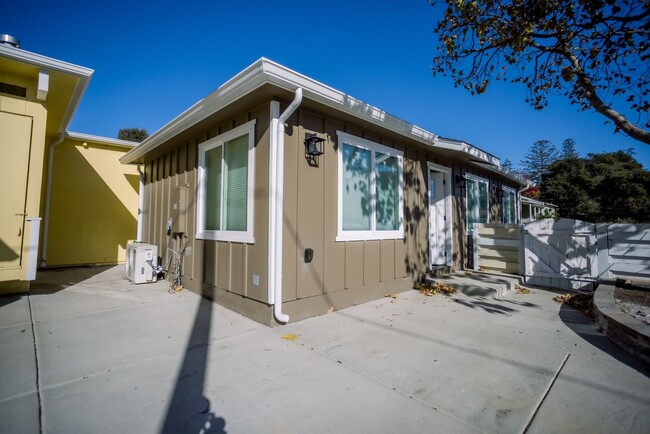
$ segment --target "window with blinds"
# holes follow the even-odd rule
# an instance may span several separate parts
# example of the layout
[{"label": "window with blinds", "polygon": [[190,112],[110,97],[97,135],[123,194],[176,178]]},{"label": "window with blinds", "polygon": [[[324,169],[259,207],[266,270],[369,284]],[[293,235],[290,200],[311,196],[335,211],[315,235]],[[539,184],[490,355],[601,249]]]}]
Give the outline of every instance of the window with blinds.
[{"label": "window with blinds", "polygon": [[203,143],[199,147],[199,170],[197,208],[197,238],[254,243],[252,228],[253,194],[254,132],[255,120],[247,123]]}]

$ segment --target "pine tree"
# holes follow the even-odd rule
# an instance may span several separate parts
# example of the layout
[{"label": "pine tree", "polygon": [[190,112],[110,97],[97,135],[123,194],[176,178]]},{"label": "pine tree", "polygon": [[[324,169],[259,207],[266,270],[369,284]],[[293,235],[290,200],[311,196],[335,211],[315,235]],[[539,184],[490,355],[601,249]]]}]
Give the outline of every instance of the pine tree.
[{"label": "pine tree", "polygon": [[558,158],[558,152],[555,146],[548,140],[538,140],[531,145],[530,149],[525,155],[523,160],[521,160],[520,164],[533,182],[538,185],[541,183],[542,175],[546,173],[548,169]]},{"label": "pine tree", "polygon": [[561,158],[566,159],[579,158],[579,154],[575,149],[575,142],[572,138],[568,138],[563,141],[562,147]]},{"label": "pine tree", "polygon": [[118,139],[136,142],[141,142],[146,139],[149,135],[146,129],[132,128],[121,128],[118,133]]}]

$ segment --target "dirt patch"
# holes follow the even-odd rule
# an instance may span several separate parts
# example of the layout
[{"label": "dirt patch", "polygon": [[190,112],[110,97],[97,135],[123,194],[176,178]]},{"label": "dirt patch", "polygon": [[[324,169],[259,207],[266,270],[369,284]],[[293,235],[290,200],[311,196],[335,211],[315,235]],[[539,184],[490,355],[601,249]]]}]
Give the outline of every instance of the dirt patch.
[{"label": "dirt patch", "polygon": [[626,281],[619,279],[616,287],[614,291],[614,299],[621,311],[650,326],[650,282]]}]

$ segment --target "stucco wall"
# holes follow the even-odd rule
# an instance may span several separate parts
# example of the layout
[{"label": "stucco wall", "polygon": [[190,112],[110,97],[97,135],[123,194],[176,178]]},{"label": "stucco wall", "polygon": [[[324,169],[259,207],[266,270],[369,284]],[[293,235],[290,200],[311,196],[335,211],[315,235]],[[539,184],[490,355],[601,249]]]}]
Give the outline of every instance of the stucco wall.
[{"label": "stucco wall", "polygon": [[[36,256],[37,252],[31,252],[27,243],[30,227],[25,221],[25,217],[41,217],[40,197],[45,147],[45,133],[47,118],[47,111],[43,103],[36,101],[35,89],[37,81],[3,72],[0,75],[0,81],[27,88],[26,98],[16,97],[0,93],[0,112],[3,122],[0,138],[2,142],[2,161],[3,181],[0,190],[0,200],[3,216],[1,221],[0,238],[4,246],[0,255],[0,281],[24,280],[26,276],[26,264],[31,254]],[[13,285],[9,290],[22,289]],[[15,146],[20,146],[21,150],[16,150]]]},{"label": "stucco wall", "polygon": [[128,148],[68,138],[56,146],[54,153],[50,216],[47,247],[47,267],[56,266],[87,264],[107,264],[124,262],[127,241],[136,238],[137,224],[139,176],[135,165],[122,165],[118,159],[127,152]]}]

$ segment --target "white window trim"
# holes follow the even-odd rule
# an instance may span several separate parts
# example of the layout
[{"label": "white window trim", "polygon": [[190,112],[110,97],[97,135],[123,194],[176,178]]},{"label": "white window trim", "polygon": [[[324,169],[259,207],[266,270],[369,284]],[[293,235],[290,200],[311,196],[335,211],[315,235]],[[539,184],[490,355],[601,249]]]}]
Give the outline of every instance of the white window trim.
[{"label": "white window trim", "polygon": [[502,220],[505,220],[505,199],[507,194],[510,193],[514,194],[514,207],[515,211],[514,222],[513,224],[517,224],[519,221],[519,210],[517,192],[515,189],[506,186],[502,186],[503,192],[503,197],[501,202],[502,210]]},{"label": "white window trim", "polygon": [[[337,211],[337,232],[336,241],[346,241],[404,239],[404,209],[403,186],[403,152],[341,131],[337,131],[338,141],[338,185],[337,194],[338,198]],[[342,213],[343,161],[343,144],[345,143],[371,151],[371,187],[370,191],[371,203],[371,229],[362,231],[344,231],[342,227]],[[375,163],[375,151],[398,158],[398,220],[399,226],[397,230],[388,231],[376,230],[376,196]]]},{"label": "white window trim", "polygon": [[[470,180],[475,181],[479,183],[485,183],[487,192],[487,208],[486,223],[490,222],[490,188],[489,180],[485,178],[475,175],[466,172],[465,177],[468,181]],[[466,204],[466,220],[469,221],[469,186],[467,184],[465,196]],[[478,200],[477,203],[478,208],[477,210],[477,215],[480,215],[480,205]],[[471,234],[474,229],[469,227],[467,229],[468,234]]]},{"label": "white window trim", "polygon": [[[200,144],[198,148],[199,154],[199,158],[197,188],[197,228],[196,239],[201,239],[247,243],[252,244],[255,242],[253,233],[254,199],[254,175],[255,169],[254,165],[255,161],[254,155],[255,147],[255,128],[256,120],[252,120],[244,124],[206,141]],[[206,192],[205,183],[205,156],[206,152],[220,146],[222,146],[227,142],[242,136],[248,134],[248,155],[247,222],[247,231],[209,230],[205,230],[205,196]],[[223,201],[223,194],[220,199]]]}]

